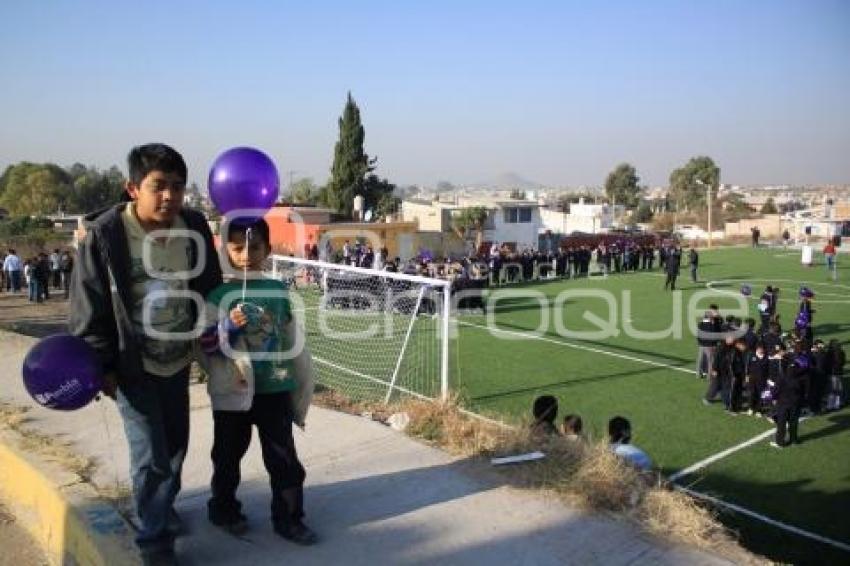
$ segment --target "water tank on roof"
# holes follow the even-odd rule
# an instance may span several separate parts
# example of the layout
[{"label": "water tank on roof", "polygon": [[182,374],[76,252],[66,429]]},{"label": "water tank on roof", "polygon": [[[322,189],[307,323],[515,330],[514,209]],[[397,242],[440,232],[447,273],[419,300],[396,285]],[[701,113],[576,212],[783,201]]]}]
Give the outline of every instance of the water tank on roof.
[{"label": "water tank on roof", "polygon": [[354,217],[360,221],[363,217],[364,205],[365,201],[363,195],[356,195],[353,200],[353,209]]}]

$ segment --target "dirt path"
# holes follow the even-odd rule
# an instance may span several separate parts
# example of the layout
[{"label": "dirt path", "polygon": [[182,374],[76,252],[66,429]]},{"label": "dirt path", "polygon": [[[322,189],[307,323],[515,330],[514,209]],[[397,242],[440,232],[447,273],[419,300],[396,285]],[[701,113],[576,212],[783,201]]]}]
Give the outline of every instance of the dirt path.
[{"label": "dirt path", "polygon": [[68,301],[64,299],[60,291],[52,295],[50,299],[42,303],[29,303],[26,293],[0,293],[0,328],[35,337],[42,337],[59,332],[65,331],[68,311]]}]

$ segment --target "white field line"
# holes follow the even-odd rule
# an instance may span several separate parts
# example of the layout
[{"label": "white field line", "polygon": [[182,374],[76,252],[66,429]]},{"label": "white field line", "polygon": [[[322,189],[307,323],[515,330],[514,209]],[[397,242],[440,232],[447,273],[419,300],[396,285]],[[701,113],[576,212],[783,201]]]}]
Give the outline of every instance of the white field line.
[{"label": "white field line", "polygon": [[663,363],[652,360],[631,356],[597,348],[536,335],[530,333],[496,328],[490,328],[486,326],[464,321],[458,321],[459,325],[467,326],[490,331],[496,333],[502,333],[545,342],[565,347],[597,353],[653,366],[669,369],[694,375],[693,369],[686,368]]},{"label": "white field line", "polygon": [[[828,538],[770,518],[745,508],[690,489],[685,487],[674,484],[674,488],[687,493],[692,496],[709,501],[716,505],[728,508],[776,527],[850,552],[850,545],[837,541]],[[576,349],[585,350],[655,366],[681,371],[692,374],[691,370],[640,358],[633,357],[604,350],[514,331],[495,329],[491,329],[495,332],[500,332],[525,337]],[[673,482],[729,455],[767,438],[776,433],[773,429],[764,432],[731,448],[709,457],[672,475],[669,479]],[[459,324],[486,330],[491,330],[484,326],[458,320]]]},{"label": "white field line", "polygon": [[[674,482],[681,478],[691,474],[738,451],[753,445],[775,434],[775,427],[757,435],[750,439],[710,456],[687,467],[673,474],[669,478],[670,482]],[[810,417],[801,417],[799,422],[805,422]]]},{"label": "white field line", "polygon": [[798,527],[773,519],[732,503],[727,502],[712,496],[678,485],[673,485],[674,488],[696,498],[705,500],[717,506],[726,508],[789,532],[850,552],[850,544],[834,540],[827,537],[810,532]]}]

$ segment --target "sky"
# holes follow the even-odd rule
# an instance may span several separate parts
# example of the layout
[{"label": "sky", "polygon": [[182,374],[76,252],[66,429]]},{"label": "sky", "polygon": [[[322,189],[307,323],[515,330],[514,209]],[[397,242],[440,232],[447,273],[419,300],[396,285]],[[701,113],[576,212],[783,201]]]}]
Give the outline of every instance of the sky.
[{"label": "sky", "polygon": [[22,160],[107,167],[116,164],[126,171],[125,157],[131,146],[156,140],[171,144],[185,155],[192,180],[205,187],[209,168],[218,153],[237,145],[257,146],[275,159],[284,187],[290,180],[308,176],[322,184],[329,174],[341,113],[349,90],[362,111],[367,153],[378,158],[378,174],[398,184],[478,183],[510,171],[540,183],[559,186],[601,185],[607,173],[623,160],[634,164],[644,184],[665,185],[672,170],[696,155],[710,155],[721,168],[721,182],[736,184],[779,184],[850,183],[850,2],[845,0],[577,1],[360,1],[356,2],[202,1],[171,2],[4,0],[0,5],[0,168]]}]

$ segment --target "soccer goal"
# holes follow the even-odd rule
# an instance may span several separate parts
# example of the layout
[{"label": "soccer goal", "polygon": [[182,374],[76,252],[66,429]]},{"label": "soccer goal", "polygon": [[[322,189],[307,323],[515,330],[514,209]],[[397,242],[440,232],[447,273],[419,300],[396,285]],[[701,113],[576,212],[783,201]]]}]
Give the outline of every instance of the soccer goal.
[{"label": "soccer goal", "polygon": [[306,341],[313,358],[317,382],[355,399],[389,401],[393,396],[408,395],[425,399],[447,398],[449,391],[449,324],[451,308],[451,287],[448,281],[278,255],[272,255],[268,267],[268,276],[288,284],[296,318],[302,322],[306,331]]}]

